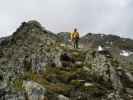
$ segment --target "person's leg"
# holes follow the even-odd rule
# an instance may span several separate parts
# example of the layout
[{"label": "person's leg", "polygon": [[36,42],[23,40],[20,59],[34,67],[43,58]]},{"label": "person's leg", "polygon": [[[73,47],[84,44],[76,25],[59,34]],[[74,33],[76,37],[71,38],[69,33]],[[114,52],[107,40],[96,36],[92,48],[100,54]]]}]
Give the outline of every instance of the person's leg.
[{"label": "person's leg", "polygon": [[74,48],[76,48],[76,41],[74,41]]},{"label": "person's leg", "polygon": [[78,48],[78,39],[76,39],[76,48]]}]

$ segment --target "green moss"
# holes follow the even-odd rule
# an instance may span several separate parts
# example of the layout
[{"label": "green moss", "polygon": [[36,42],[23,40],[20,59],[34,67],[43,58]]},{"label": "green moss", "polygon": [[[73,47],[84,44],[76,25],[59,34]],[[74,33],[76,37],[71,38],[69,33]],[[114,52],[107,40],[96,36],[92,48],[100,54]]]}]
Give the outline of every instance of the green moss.
[{"label": "green moss", "polygon": [[23,80],[20,80],[18,79],[14,81],[14,85],[16,90],[19,91],[21,91],[25,89],[21,86],[23,85]]},{"label": "green moss", "polygon": [[93,86],[81,86],[80,89],[82,92],[89,94],[94,97],[101,97],[105,95],[106,91],[101,88],[99,88],[95,85],[91,85]]},{"label": "green moss", "polygon": [[82,92],[93,93],[97,91],[97,87],[95,86],[81,86],[81,88],[80,88]]},{"label": "green moss", "polygon": [[75,87],[79,87],[83,84],[82,81],[78,80],[73,80],[69,83]]},{"label": "green moss", "polygon": [[115,59],[111,60],[111,62],[112,66],[117,67],[119,67],[119,62]]},{"label": "green moss", "polygon": [[82,68],[78,68],[75,72],[76,78],[80,79],[81,80],[89,80],[93,77],[90,77],[90,73],[89,73]]},{"label": "green moss", "polygon": [[[46,71],[46,72],[41,75],[37,74],[38,73],[29,72],[25,73],[25,77],[24,75],[23,79],[28,80],[32,80],[40,84],[46,88],[47,88],[48,92],[53,93],[57,93],[67,95],[70,93],[71,89],[71,85],[62,83],[63,82],[56,81],[57,79],[61,81],[65,82],[70,79],[68,78],[72,76],[68,74],[70,74],[70,73],[66,71],[62,70],[58,68],[56,68],[48,67]],[[52,81],[55,80],[55,82]],[[20,85],[16,86],[19,87],[19,86]]]},{"label": "green moss", "polygon": [[36,74],[31,71],[27,71],[29,72],[25,72],[24,76],[21,78],[24,80],[32,80],[35,76]]},{"label": "green moss", "polygon": [[89,64],[87,64],[86,67],[90,69],[92,69],[92,67],[93,67],[91,63]]},{"label": "green moss", "polygon": [[64,83],[68,83],[72,80],[78,77],[79,75],[78,74],[80,70],[80,68],[74,68],[70,70],[65,70],[58,68],[54,68],[48,67],[46,70],[45,74],[44,72],[44,77],[49,80],[54,80],[54,79]]},{"label": "green moss", "polygon": [[53,84],[45,85],[45,86],[48,90],[48,91],[52,93],[56,93],[65,95],[69,95],[70,92],[72,88],[72,86],[67,84],[57,83],[59,84]]}]

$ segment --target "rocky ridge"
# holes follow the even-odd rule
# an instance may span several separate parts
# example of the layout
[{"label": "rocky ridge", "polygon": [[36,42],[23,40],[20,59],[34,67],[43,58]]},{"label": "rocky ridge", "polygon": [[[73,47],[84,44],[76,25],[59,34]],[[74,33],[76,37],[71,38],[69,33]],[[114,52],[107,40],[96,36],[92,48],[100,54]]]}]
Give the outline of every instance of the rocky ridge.
[{"label": "rocky ridge", "polygon": [[[53,33],[46,30],[41,24],[36,21],[31,21],[27,22],[24,22],[17,30],[13,35],[5,38],[2,38],[0,42],[0,100],[133,100],[133,77],[132,68],[127,68],[112,54],[111,50],[105,49],[99,52],[96,48],[80,49],[72,49],[71,45],[65,46],[61,39],[58,35],[54,35]],[[132,64],[129,66],[133,66]]]}]

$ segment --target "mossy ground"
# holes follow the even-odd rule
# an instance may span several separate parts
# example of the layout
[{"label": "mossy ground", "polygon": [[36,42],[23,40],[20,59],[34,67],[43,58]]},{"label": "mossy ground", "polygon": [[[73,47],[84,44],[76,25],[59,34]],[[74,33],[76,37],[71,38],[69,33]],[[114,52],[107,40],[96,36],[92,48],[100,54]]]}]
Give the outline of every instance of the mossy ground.
[{"label": "mossy ground", "polygon": [[69,97],[70,96],[72,92],[70,91],[78,89],[78,91],[80,91],[84,93],[87,93],[91,95],[95,95],[95,94],[99,96],[104,95],[103,93],[105,90],[103,92],[103,89],[99,88],[99,86],[94,83],[94,85],[92,86],[87,86],[89,87],[84,86],[84,83],[87,82],[94,82],[91,79],[93,78],[89,78],[89,74],[82,69],[84,68],[78,68],[80,67],[73,68],[70,70],[66,70],[65,68],[63,69],[64,68],[47,67],[45,72],[42,74],[41,75],[36,73],[29,72],[26,74],[25,75],[24,79],[28,80],[32,80],[40,84],[46,88],[50,94],[62,94]]},{"label": "mossy ground", "polygon": [[[100,96],[105,94],[103,93],[107,91],[106,90],[102,88],[99,87],[101,87],[100,84],[95,84],[95,78],[88,73],[88,72],[84,70],[84,64],[83,62],[85,58],[85,54],[86,52],[79,49],[79,50],[70,49],[64,48],[64,52],[68,52],[71,53],[76,61],[80,61],[82,62],[81,66],[76,67],[78,66],[70,67],[68,65],[67,69],[66,67],[57,67],[47,66],[45,71],[40,74],[30,71],[25,72],[24,77],[23,75],[22,80],[32,80],[40,84],[45,87],[48,91],[48,93],[53,94],[62,94],[66,96],[70,97],[73,90],[77,90],[83,93],[89,94],[92,95],[96,95]],[[16,80],[15,85],[16,85],[16,89],[20,90],[23,89],[22,86],[22,81]],[[85,86],[85,82],[87,82],[93,84],[93,86]],[[87,65],[90,66],[92,65]]]}]

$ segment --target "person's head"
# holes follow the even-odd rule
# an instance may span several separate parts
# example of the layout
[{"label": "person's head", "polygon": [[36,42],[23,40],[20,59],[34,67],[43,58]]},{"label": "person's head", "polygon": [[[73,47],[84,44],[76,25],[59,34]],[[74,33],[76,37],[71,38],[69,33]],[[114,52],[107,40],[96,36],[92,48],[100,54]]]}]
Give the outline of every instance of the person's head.
[{"label": "person's head", "polygon": [[77,29],[75,27],[74,32],[77,32]]}]

